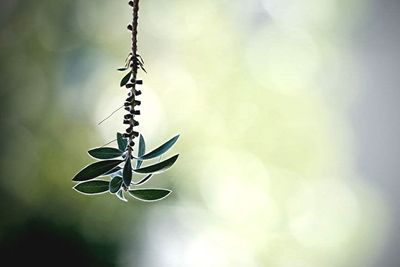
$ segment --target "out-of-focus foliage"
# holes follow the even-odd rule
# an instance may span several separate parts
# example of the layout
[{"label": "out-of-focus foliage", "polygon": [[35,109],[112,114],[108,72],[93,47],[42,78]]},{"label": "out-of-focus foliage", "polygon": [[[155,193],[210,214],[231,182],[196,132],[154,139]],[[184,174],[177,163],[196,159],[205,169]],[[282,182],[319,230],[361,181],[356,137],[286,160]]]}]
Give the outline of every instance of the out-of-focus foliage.
[{"label": "out-of-focus foliage", "polygon": [[[120,112],[100,126],[96,123],[122,104],[126,92],[119,88],[120,73],[116,71],[125,57],[131,41],[125,25],[130,21],[130,9],[124,1],[4,0],[0,5],[0,39],[1,121],[0,240],[2,253],[19,256],[24,243],[34,263],[44,259],[34,253],[39,248],[58,252],[61,259],[79,261],[85,266],[231,266],[314,267],[363,266],[376,249],[375,243],[382,234],[385,212],[374,192],[352,170],[351,136],[341,114],[351,99],[351,58],[346,49],[348,34],[363,6],[357,1],[312,0],[292,1],[262,0],[241,1],[213,0],[173,0],[141,1],[139,25],[139,50],[146,63],[142,104],[141,128],[148,144],[156,143],[178,130],[182,135],[176,149],[182,154],[178,165],[161,178],[154,177],[149,184],[173,189],[174,193],[159,204],[112,201],[104,194],[89,199],[72,191],[71,178],[79,167],[89,163],[85,150],[114,139],[115,131],[123,129]],[[44,245],[36,244],[37,239],[45,240]]]}]

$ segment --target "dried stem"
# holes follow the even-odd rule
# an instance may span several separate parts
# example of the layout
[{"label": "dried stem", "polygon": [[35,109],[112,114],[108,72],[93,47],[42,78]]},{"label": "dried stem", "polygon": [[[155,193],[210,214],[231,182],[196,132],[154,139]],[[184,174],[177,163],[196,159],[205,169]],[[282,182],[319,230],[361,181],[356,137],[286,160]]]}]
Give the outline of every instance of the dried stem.
[{"label": "dried stem", "polygon": [[[133,15],[132,26],[132,62],[131,66],[132,70],[131,79],[132,86],[130,89],[130,96],[132,96],[132,101],[130,107],[131,111],[133,111],[136,103],[135,99],[136,97],[135,93],[136,89],[136,82],[138,66],[136,61],[137,55],[137,36],[138,20],[139,4],[139,0],[133,0],[132,15]],[[128,141],[127,160],[130,160],[132,155],[133,149],[133,144],[134,146],[133,140],[135,137],[134,135],[130,135]],[[133,128],[135,126],[134,123],[135,114],[130,113],[133,115],[130,121],[129,126]]]}]

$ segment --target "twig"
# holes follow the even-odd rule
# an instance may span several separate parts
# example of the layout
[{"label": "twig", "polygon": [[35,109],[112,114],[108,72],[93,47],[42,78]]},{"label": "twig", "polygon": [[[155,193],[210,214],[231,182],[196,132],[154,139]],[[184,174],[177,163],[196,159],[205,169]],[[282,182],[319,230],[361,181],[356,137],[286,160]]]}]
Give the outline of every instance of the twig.
[{"label": "twig", "polygon": [[110,144],[116,141],[118,139],[115,139],[111,141],[101,146],[101,147],[105,147],[105,146]]},{"label": "twig", "polygon": [[124,105],[121,106],[117,109],[115,110],[108,116],[97,124],[100,125],[101,124],[112,116],[118,111],[124,107]]}]

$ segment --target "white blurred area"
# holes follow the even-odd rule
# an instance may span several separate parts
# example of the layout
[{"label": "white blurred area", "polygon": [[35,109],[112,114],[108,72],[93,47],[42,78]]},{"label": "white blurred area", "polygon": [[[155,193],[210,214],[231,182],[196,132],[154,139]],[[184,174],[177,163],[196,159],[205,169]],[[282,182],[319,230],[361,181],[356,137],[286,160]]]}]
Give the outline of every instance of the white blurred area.
[{"label": "white blurred area", "polygon": [[[145,77],[141,126],[150,147],[178,131],[182,136],[175,150],[182,154],[176,166],[168,172],[165,179],[172,182],[174,190],[169,201],[147,207],[148,212],[142,221],[140,246],[135,239],[127,243],[122,258],[123,266],[201,267],[257,267],[261,266],[284,267],[318,267],[365,266],[374,260],[379,254],[389,221],[389,212],[378,191],[356,172],[353,134],[346,118],[346,113],[357,95],[358,67],[351,56],[350,35],[363,11],[360,1],[308,0],[190,1],[141,1],[139,53],[145,58],[148,73]],[[111,100],[117,108],[125,93],[112,85],[118,84],[118,76],[105,91],[97,92],[95,87],[87,91],[98,96],[96,121],[109,114],[102,107]],[[99,37],[98,45],[115,49],[116,58],[122,58],[127,36],[114,32],[111,36]],[[121,120],[115,119],[106,127],[102,127],[104,141],[110,141]],[[102,32],[116,28],[114,24],[108,28],[97,26]],[[153,184],[168,183],[160,176]],[[122,45],[112,47],[118,40]],[[114,9],[123,8],[112,3]]]}]

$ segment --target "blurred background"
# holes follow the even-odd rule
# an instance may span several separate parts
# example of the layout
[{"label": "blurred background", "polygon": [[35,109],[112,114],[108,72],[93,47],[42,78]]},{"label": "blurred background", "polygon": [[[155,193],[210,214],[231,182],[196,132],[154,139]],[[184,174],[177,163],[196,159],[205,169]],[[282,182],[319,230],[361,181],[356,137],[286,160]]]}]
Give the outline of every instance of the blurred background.
[{"label": "blurred background", "polygon": [[78,170],[92,161],[85,151],[113,140],[117,131],[123,131],[121,110],[101,125],[96,124],[122,104],[126,91],[118,87],[122,75],[115,70],[121,66],[130,48],[130,35],[126,28],[131,19],[131,11],[126,1],[86,0],[1,0],[0,7],[1,152],[0,157],[0,251],[3,259],[12,259],[15,265],[73,266],[250,267],[268,266],[273,267],[396,267],[400,265],[399,133],[399,84],[400,2],[396,0],[201,0],[141,0],[139,27],[139,52],[144,59],[148,74],[139,76],[144,79],[140,130],[145,136],[148,148],[152,148],[180,132],[181,137],[171,154],[179,152],[181,156],[174,168],[153,178],[149,186],[172,188],[173,192],[166,200],[155,203],[143,203],[131,198],[125,204],[109,193],[89,198],[73,191],[71,179]]}]

